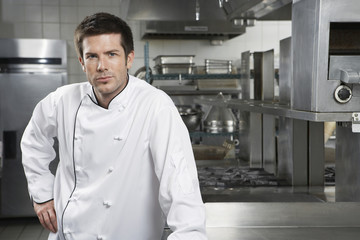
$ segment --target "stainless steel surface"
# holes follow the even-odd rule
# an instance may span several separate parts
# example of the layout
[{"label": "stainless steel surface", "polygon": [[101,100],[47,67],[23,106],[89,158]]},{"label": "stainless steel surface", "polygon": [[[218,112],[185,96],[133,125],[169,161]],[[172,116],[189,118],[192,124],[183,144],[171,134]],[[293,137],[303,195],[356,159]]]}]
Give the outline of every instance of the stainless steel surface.
[{"label": "stainless steel surface", "polygon": [[[239,152],[239,157],[242,159],[250,159],[250,145],[248,140],[249,136],[250,116],[250,112],[239,111],[239,126],[243,126],[239,128],[239,149],[241,149]],[[249,100],[251,97],[250,88],[251,90],[250,69],[250,51],[246,51],[241,54],[241,64],[240,71],[241,77],[240,81],[241,94],[239,98],[243,100]]]},{"label": "stainless steel surface", "polygon": [[209,99],[195,99],[194,102],[198,103],[221,106],[231,108],[237,109],[243,111],[262,113],[268,114],[290,118],[310,121],[321,122],[337,121],[340,122],[351,122],[352,118],[352,112],[320,112],[302,111],[293,109],[289,106],[280,104],[276,102],[270,102],[250,100],[245,100],[235,99],[229,100],[223,103],[219,102]]},{"label": "stainless steel surface", "polygon": [[194,66],[187,64],[161,64],[163,65],[158,65],[154,66],[155,69],[158,74],[193,74]]},{"label": "stainless steel surface", "polygon": [[360,203],[356,202],[338,202],[334,203],[316,202],[277,202],[255,203],[205,203],[207,217],[206,228],[231,227],[245,228],[248,227],[297,227],[350,227],[360,228],[359,220],[360,215]]},{"label": "stainless steel surface", "polygon": [[[0,72],[46,72],[62,72],[65,67],[66,70],[67,62],[66,51],[64,52],[66,48],[66,42],[61,40],[43,39],[0,39],[1,52],[0,55],[1,60],[0,67]],[[13,62],[17,60],[17,64]],[[55,63],[50,62],[55,60]]]},{"label": "stainless steel surface", "polygon": [[[273,101],[274,99],[274,50],[270,50],[265,52],[254,52],[254,99],[258,100]],[[261,167],[265,167],[263,168],[271,173],[275,173],[276,169],[275,138],[275,117],[264,113],[261,117],[261,125],[256,125],[250,128],[250,138],[255,138],[262,141],[262,147],[261,151],[262,155],[262,162]],[[262,130],[262,137],[256,136],[254,134],[258,135],[258,128]],[[255,124],[255,122],[250,122],[251,126]],[[250,161],[254,161],[254,159],[250,159]]]},{"label": "stainless steel surface", "polygon": [[321,239],[344,240],[354,240],[359,238],[360,230],[360,226],[358,222],[360,206],[359,203],[319,203],[309,202],[303,203],[297,202],[289,203],[280,202],[276,203],[205,203],[207,218],[206,227],[208,239],[213,240],[219,239],[226,240],[247,240],[251,239],[258,240],[260,239],[265,240],[301,240],[306,239],[317,240]]},{"label": "stainless steel surface", "polygon": [[232,62],[227,60],[219,60],[209,59],[205,59],[205,72],[208,74],[230,74],[232,71]]},{"label": "stainless steel surface", "polygon": [[[289,183],[293,184],[293,170],[294,172],[293,163],[293,127],[294,129],[293,119],[288,118],[280,116],[278,124],[277,145],[277,175],[281,178],[286,179]],[[287,38],[280,41],[280,55],[279,78],[279,103],[285,105],[290,105],[291,99],[292,77],[292,73],[291,38]]]},{"label": "stainless steel surface", "polygon": [[333,228],[325,227],[304,227],[300,228],[296,227],[289,227],[285,228],[281,227],[277,228],[264,228],[260,227],[252,228],[237,228],[207,228],[207,235],[209,240],[277,240],[305,240],[303,239],[310,240],[329,239],[334,240],[358,240],[360,233],[360,228],[344,227],[337,227]]},{"label": "stainless steel surface", "polygon": [[293,164],[293,136],[294,128],[293,119],[288,118],[284,117],[279,117],[279,127],[277,137],[277,154],[278,154],[277,158],[278,164],[277,171],[277,175],[279,178],[286,179],[288,183],[293,184],[293,169],[294,171]]},{"label": "stainless steel surface", "polygon": [[[198,21],[149,21],[141,22],[140,29],[140,34],[143,39],[193,39],[226,40],[233,38],[245,33],[245,26],[238,26],[234,27],[230,22],[219,20],[204,20],[201,19]],[[162,17],[162,14],[158,15]]]},{"label": "stainless steel surface", "polygon": [[295,202],[289,203],[280,202],[276,203],[205,203],[207,218],[207,233],[209,240],[214,240],[218,239],[225,240],[247,240],[251,239],[258,240],[277,240],[281,239],[286,240],[301,240],[306,239],[317,240],[322,239],[345,240],[353,240],[358,239],[360,232],[360,225],[358,222],[360,206],[359,203],[333,203]]},{"label": "stainless steel surface", "polygon": [[[277,14],[272,16],[273,21],[277,18],[284,20],[281,12],[276,11],[280,9],[285,9],[285,12],[291,13],[291,8],[282,8],[290,3],[290,0],[255,1],[241,0],[224,2],[224,7],[220,8],[218,1],[196,0],[198,1],[182,1],[170,0],[166,1],[146,0],[133,0],[129,3],[127,19],[141,22],[141,36],[146,39],[171,39],[175,38],[182,39],[200,39],[223,40],[229,39],[243,34],[246,30],[246,26],[252,26],[253,18],[263,18],[272,13],[277,12]],[[285,14],[288,21],[290,19],[291,14]],[[234,14],[232,10],[237,10]],[[237,21],[242,19],[246,19],[243,21]],[[239,26],[238,22],[242,22]]]},{"label": "stainless steel surface", "polygon": [[308,186],[324,186],[325,157],[324,138],[324,122],[309,122],[308,125],[309,132],[308,141],[308,160],[309,164],[308,171]]},{"label": "stainless steel surface", "polygon": [[152,59],[155,61],[155,65],[168,64],[193,64],[195,55],[160,55]]},{"label": "stainless steel surface", "polygon": [[360,163],[359,159],[360,151],[359,145],[360,139],[360,135],[357,133],[353,133],[351,128],[342,126],[338,124],[336,127],[336,155],[335,159],[336,171],[336,201],[342,202],[355,201],[360,201],[360,179],[359,175],[360,167]]},{"label": "stainless steel surface", "polygon": [[[260,0],[254,0],[250,1],[242,0],[243,1],[237,0],[239,1],[223,1],[223,8],[229,20],[238,19],[267,19],[269,18],[275,20],[275,19],[280,20],[291,20],[291,4],[292,0],[272,0],[268,1]],[[269,14],[276,12],[273,16],[267,17]],[[284,12],[278,11],[280,10],[284,10]]]},{"label": "stainless steel surface", "polygon": [[280,56],[279,77],[279,103],[284,104],[289,104],[289,106],[291,102],[292,80],[292,58],[291,51],[292,53],[291,42],[291,37],[290,37],[280,41]]},{"label": "stainless steel surface", "polygon": [[263,166],[263,135],[262,126],[263,122],[262,114],[254,112],[250,112],[249,123],[250,121],[249,137],[248,139],[250,148],[249,153],[249,163],[250,167],[255,168],[262,168]]},{"label": "stainless steel surface", "polygon": [[308,157],[308,122],[303,120],[293,119],[293,128],[291,134],[293,138],[289,141],[292,141],[292,150],[293,150],[291,158],[292,160],[292,168],[290,173],[292,178],[290,180],[292,185],[297,186],[308,186],[308,172],[309,168]]},{"label": "stainless steel surface", "polygon": [[[231,109],[219,107],[217,106],[211,106],[210,110],[207,113],[203,122],[204,124],[204,130],[208,132],[216,133],[221,132],[231,132],[229,133],[236,131],[237,124],[237,120],[233,113]],[[225,99],[222,93],[219,93],[216,97],[217,101],[222,101],[224,103]]]},{"label": "stainless steel surface", "polygon": [[275,116],[266,114],[263,114],[262,118],[263,144],[263,150],[262,148],[263,156],[263,167],[267,172],[272,173],[276,173],[277,169],[276,148],[276,136],[275,138],[276,132],[275,134],[276,127],[275,120]]},{"label": "stainless steel surface", "polygon": [[359,64],[360,60],[360,56],[330,56],[329,67],[329,75],[328,79],[333,80],[341,80],[341,70],[352,70],[356,72],[360,72],[360,66]]},{"label": "stainless steel surface", "polygon": [[[30,118],[35,105],[50,92],[67,82],[66,63],[66,45],[65,41],[38,39],[6,39],[0,41],[0,57],[3,62],[2,69],[6,69],[6,73],[0,73],[0,139],[3,143],[3,158],[1,186],[1,216],[15,217],[24,216],[33,216],[34,212],[28,194],[26,181],[21,162],[20,140],[23,132]],[[47,64],[46,60],[52,61],[56,59],[57,64]],[[41,64],[34,64],[34,61],[39,62]],[[55,167],[51,166],[52,171]]]},{"label": "stainless steel surface", "polygon": [[[358,34],[360,30],[359,16],[360,6],[356,0],[346,0],[342,1],[332,0],[316,0],[312,1],[304,0],[294,2],[292,9],[292,21],[293,67],[293,86],[292,90],[293,100],[292,105],[294,109],[317,112],[342,112],[357,111],[359,108],[360,100],[359,95],[352,97],[350,101],[344,104],[336,101],[334,97],[335,89],[341,84],[340,80],[334,80],[334,75],[340,74],[338,68],[338,73],[333,68],[329,77],[329,69],[335,67],[334,60],[338,58],[342,58],[344,62],[343,66],[349,64],[348,67],[353,68],[355,63],[357,69],[359,69],[358,63],[353,61],[350,65],[351,58],[356,58],[360,55],[359,51]],[[349,88],[358,88],[357,84],[350,84]]]}]

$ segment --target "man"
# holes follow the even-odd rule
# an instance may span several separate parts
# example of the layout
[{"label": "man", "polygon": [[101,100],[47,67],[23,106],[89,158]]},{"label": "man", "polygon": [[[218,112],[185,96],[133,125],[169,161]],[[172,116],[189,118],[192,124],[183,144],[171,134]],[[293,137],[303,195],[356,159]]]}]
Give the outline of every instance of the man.
[{"label": "man", "polygon": [[[176,240],[207,239],[205,233],[205,214],[198,183],[195,163],[187,130],[170,98],[161,91],[143,81],[127,74],[134,60],[133,40],[131,30],[125,22],[117,17],[106,13],[99,13],[85,18],[76,29],[74,39],[80,63],[89,82],[64,86],[51,93],[37,105],[22,138],[23,164],[28,183],[29,192],[34,203],[34,209],[42,225],[51,231],[49,239],[84,240],[96,239],[119,240],[160,240],[165,221],[173,232],[168,238]],[[49,172],[49,163],[56,157],[52,146],[54,137],[58,137],[60,160],[55,177]]]}]

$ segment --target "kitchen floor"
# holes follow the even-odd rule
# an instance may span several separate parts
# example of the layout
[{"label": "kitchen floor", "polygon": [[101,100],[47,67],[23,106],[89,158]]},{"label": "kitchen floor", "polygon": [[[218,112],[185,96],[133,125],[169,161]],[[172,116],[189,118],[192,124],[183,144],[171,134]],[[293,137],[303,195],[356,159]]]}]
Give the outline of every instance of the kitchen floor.
[{"label": "kitchen floor", "polygon": [[[203,196],[205,202],[280,202],[278,201],[285,202],[334,202],[335,187],[331,186],[331,187],[308,189],[310,188],[278,187],[257,187],[234,188],[225,190],[215,189],[204,189]],[[27,218],[0,218],[0,240],[46,240],[48,237],[49,231],[43,229],[37,218],[33,217]],[[164,235],[162,239],[165,240],[170,233],[170,230],[165,230]],[[216,237],[211,239],[217,239]]]},{"label": "kitchen floor", "polygon": [[0,219],[0,240],[47,240],[49,233],[47,230],[43,229],[37,218],[20,218]]}]

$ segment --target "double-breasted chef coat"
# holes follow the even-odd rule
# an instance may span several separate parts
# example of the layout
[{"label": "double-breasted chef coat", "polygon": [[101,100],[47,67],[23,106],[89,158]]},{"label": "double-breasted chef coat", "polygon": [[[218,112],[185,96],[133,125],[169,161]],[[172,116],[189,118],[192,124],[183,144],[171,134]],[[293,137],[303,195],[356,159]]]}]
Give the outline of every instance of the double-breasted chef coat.
[{"label": "double-breasted chef coat", "polygon": [[[206,240],[205,227],[205,210],[201,197],[194,158],[188,132],[174,104],[166,94],[137,78],[129,76],[128,85],[110,103],[108,110],[98,105],[91,85],[87,82],[62,86],[38,103],[22,138],[21,144],[24,170],[27,178],[29,192],[34,202],[41,203],[53,199],[57,215],[58,233],[50,233],[49,239],[65,240],[89,240],[93,239],[114,240],[155,240],[160,239],[166,221],[173,233],[167,238],[173,240]],[[49,170],[49,164],[54,159],[56,154],[53,148],[54,137],[58,137],[60,162],[54,177]]]}]

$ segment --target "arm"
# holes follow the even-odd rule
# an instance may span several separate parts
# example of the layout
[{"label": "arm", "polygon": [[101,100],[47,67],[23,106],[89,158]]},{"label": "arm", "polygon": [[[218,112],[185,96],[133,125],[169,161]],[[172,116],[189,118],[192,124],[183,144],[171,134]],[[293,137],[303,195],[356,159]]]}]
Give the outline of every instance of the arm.
[{"label": "arm", "polygon": [[39,218],[39,219],[43,226],[51,231],[57,231],[56,217],[53,201],[53,189],[54,177],[49,169],[50,162],[53,161],[56,155],[53,145],[54,141],[53,139],[56,135],[56,110],[54,98],[54,94],[50,94],[35,107],[32,117],[24,132],[21,143],[22,157],[22,161],[28,184],[28,189],[31,197],[34,203],[34,209]]},{"label": "arm", "polygon": [[160,111],[153,120],[150,135],[150,146],[155,165],[155,170],[160,182],[160,187],[159,200],[163,211],[167,219],[167,224],[173,232],[168,238],[170,240],[203,240],[207,239],[205,232],[205,211],[200,192],[196,167],[188,131],[181,118],[175,106],[169,106]]}]

